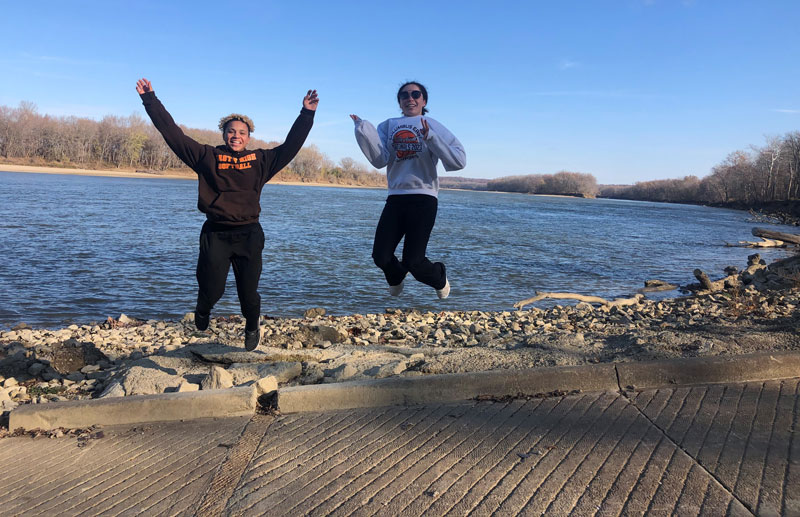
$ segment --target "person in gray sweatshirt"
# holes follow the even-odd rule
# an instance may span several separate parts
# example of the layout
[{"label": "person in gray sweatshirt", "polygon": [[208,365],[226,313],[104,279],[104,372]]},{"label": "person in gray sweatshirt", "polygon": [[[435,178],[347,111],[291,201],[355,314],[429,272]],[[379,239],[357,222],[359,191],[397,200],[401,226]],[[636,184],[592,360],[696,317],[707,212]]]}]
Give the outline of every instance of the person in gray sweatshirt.
[{"label": "person in gray sweatshirt", "polygon": [[[384,273],[392,297],[402,294],[405,276],[410,272],[415,279],[434,288],[440,299],[448,298],[450,287],[444,262],[431,262],[426,256],[427,246],[435,221],[438,208],[439,181],[436,168],[440,160],[447,172],[463,169],[466,164],[466,155],[463,146],[454,135],[438,121],[425,116],[427,112],[428,92],[422,84],[413,80],[402,85],[397,94],[397,100],[403,116],[386,120],[376,128],[369,122],[355,115],[349,115],[355,124],[355,134],[358,145],[370,163],[378,170],[387,166],[388,196],[376,230],[372,255],[374,262]],[[405,237],[401,261],[396,258],[395,249]]]}]

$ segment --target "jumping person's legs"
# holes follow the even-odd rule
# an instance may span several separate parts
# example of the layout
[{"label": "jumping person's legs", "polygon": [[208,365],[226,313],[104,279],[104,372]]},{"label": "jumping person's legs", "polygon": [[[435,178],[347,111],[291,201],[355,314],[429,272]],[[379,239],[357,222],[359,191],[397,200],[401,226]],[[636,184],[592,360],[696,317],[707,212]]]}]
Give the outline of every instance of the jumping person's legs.
[{"label": "jumping person's legs", "polygon": [[205,223],[201,232],[200,238],[199,253],[196,270],[196,276],[198,284],[198,294],[195,312],[195,322],[199,330],[207,328],[209,316],[213,307],[223,294],[230,264],[230,248],[225,239],[220,239],[220,232],[212,231],[209,223]]},{"label": "jumping person's legs", "polygon": [[406,195],[400,197],[407,198],[404,203],[404,215],[406,230],[403,252],[402,264],[417,280],[438,290],[444,289],[446,283],[446,273],[444,264],[440,262],[432,263],[426,256],[427,245],[435,223],[438,206],[438,198],[427,195]]},{"label": "jumping person's legs", "polygon": [[372,256],[375,264],[383,271],[389,286],[397,286],[401,284],[408,271],[395,256],[395,251],[405,232],[404,216],[402,208],[403,204],[402,198],[407,196],[389,196],[381,215],[375,234]]},{"label": "jumping person's legs", "polygon": [[258,293],[258,285],[262,270],[262,253],[264,245],[264,235],[262,227],[256,223],[235,234],[235,241],[232,247],[233,254],[231,258],[242,313],[246,320],[246,330],[250,331],[258,329],[261,306],[261,299]]},{"label": "jumping person's legs", "polygon": [[257,291],[262,268],[262,253],[264,245],[264,234],[260,224],[256,223],[239,228],[230,234],[232,249],[231,260],[233,267],[242,314],[246,318],[245,335],[245,348],[249,351],[255,350],[260,342],[260,296]]}]

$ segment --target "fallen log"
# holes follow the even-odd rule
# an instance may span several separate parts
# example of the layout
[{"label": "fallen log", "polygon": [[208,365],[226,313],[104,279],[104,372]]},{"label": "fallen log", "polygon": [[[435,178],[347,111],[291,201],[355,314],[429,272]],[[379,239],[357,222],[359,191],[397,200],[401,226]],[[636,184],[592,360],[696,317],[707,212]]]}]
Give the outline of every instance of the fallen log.
[{"label": "fallen log", "polygon": [[794,244],[800,244],[800,235],[774,231],[762,228],[753,228],[751,232],[752,235],[766,239],[777,240]]},{"label": "fallen log", "polygon": [[726,247],[734,247],[757,248],[784,248],[788,245],[784,242],[779,240],[775,240],[767,239],[762,238],[762,241],[740,241],[736,244],[732,244],[727,242],[725,243]]},{"label": "fallen log", "polygon": [[642,293],[674,290],[678,288],[678,286],[659,280],[646,280],[645,283],[645,287],[637,290],[638,293]]},{"label": "fallen log", "polygon": [[[695,269],[693,272],[695,276],[700,283],[702,290],[714,292],[725,290],[726,288],[733,287],[740,284],[739,276],[734,272],[730,272],[726,277],[715,281],[711,281],[707,274],[699,269]],[[763,266],[759,266],[761,269]]]},{"label": "fallen log", "polygon": [[610,301],[600,297],[583,295],[573,293],[541,292],[537,291],[534,297],[515,303],[514,308],[520,309],[526,305],[545,299],[570,299],[588,303],[595,303],[608,306],[614,306],[618,307],[623,306],[638,304],[644,296],[640,293],[631,298],[621,298]]},{"label": "fallen log", "polygon": [[699,269],[695,269],[693,272],[695,276],[700,283],[703,288],[707,290],[714,290],[714,286],[710,280],[706,273]]}]

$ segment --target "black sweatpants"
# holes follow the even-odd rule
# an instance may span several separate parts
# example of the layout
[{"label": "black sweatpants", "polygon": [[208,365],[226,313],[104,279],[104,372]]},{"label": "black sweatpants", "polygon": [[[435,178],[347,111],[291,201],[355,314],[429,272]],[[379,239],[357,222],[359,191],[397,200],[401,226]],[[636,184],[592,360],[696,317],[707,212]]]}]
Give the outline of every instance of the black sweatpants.
[{"label": "black sweatpants", "polygon": [[240,226],[228,226],[206,221],[200,235],[200,247],[196,273],[199,288],[196,311],[202,314],[208,314],[223,294],[230,265],[233,267],[242,314],[246,318],[248,331],[257,328],[261,307],[258,285],[262,269],[262,253],[265,239],[262,227],[258,222]]},{"label": "black sweatpants", "polygon": [[[437,197],[423,194],[389,195],[376,230],[372,256],[375,263],[384,273],[388,284],[392,286],[400,284],[409,271],[418,281],[437,289],[444,288],[446,281],[446,273],[444,264],[440,262],[432,263],[426,256],[427,245],[435,222],[438,206]],[[399,243],[405,237],[401,262],[395,255],[395,251]]]}]

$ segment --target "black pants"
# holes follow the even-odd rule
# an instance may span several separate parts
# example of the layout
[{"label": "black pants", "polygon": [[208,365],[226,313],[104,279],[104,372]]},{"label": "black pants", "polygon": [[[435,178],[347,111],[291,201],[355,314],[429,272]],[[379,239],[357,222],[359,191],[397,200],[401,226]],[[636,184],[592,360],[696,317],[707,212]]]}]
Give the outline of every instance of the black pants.
[{"label": "black pants", "polygon": [[[409,271],[419,281],[436,289],[443,288],[446,282],[445,265],[440,262],[432,263],[426,256],[427,245],[435,222],[438,206],[437,198],[429,195],[415,194],[411,195],[391,195],[387,199],[376,230],[372,256],[375,263],[384,272],[388,285],[399,285]],[[394,253],[402,238],[405,237],[403,248],[402,261],[398,260]]]},{"label": "black pants", "polygon": [[206,221],[200,235],[200,248],[196,273],[199,288],[196,311],[202,314],[208,314],[223,294],[229,269],[232,263],[242,313],[250,326],[256,328],[260,314],[261,300],[257,290],[262,268],[262,253],[265,238],[261,225],[256,223],[240,226],[225,226]]}]

